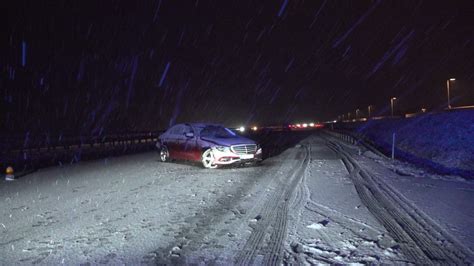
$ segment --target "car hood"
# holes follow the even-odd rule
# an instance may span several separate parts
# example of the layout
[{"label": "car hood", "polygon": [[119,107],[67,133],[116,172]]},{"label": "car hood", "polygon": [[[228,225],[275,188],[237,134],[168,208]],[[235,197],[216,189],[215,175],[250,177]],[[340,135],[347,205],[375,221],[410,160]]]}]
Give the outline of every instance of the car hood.
[{"label": "car hood", "polygon": [[202,140],[222,146],[228,146],[242,144],[256,144],[256,142],[252,140],[242,137],[238,136],[240,137],[226,138],[215,138],[205,137],[201,137]]}]

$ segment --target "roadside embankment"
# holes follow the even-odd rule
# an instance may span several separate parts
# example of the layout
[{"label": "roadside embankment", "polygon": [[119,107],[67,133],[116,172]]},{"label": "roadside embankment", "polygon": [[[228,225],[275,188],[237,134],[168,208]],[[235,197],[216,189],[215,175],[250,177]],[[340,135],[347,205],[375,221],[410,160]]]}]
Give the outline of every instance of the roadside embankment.
[{"label": "roadside embankment", "polygon": [[370,120],[368,122],[348,123],[338,123],[335,128],[349,130],[353,133],[361,136],[379,148],[388,155],[391,151],[393,134],[395,133],[395,158],[407,161],[430,168],[439,173],[446,174],[459,175],[469,178],[474,178],[474,110],[468,109],[437,113],[429,113],[411,118],[401,119],[392,119]]}]

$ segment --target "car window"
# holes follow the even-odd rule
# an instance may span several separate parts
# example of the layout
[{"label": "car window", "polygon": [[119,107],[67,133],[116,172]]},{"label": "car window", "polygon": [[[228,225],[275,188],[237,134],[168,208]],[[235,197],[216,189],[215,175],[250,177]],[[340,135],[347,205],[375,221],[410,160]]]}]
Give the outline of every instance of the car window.
[{"label": "car window", "polygon": [[174,126],[170,128],[169,128],[166,133],[169,135],[172,135],[175,128],[175,126]]},{"label": "car window", "polygon": [[173,126],[173,127],[169,129],[169,134],[172,135],[181,135],[182,129],[181,131],[182,126],[180,125],[177,125]]},{"label": "car window", "polygon": [[184,125],[183,128],[183,134],[188,133],[193,133],[193,132],[192,128],[188,125]]},{"label": "car window", "polygon": [[205,126],[200,133],[201,137],[205,137],[222,138],[231,138],[236,137],[236,134],[230,130],[221,126]]}]

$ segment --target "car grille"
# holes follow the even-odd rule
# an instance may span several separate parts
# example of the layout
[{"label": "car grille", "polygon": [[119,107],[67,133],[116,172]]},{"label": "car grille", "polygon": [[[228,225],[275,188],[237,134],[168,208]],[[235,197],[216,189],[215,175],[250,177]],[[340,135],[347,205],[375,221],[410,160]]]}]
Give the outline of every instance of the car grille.
[{"label": "car grille", "polygon": [[235,145],[231,146],[231,150],[235,153],[238,154],[255,154],[257,150],[257,145],[255,144],[244,144],[240,145]]}]

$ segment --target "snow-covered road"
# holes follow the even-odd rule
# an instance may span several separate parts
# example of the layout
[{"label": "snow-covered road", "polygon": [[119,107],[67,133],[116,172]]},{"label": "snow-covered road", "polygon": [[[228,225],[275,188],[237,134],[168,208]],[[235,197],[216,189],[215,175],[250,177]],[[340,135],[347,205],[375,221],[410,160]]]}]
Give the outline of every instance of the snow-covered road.
[{"label": "snow-covered road", "polygon": [[[154,264],[161,263],[184,264],[198,262],[225,264],[245,264],[312,263],[324,262],[329,263],[372,262],[381,263],[412,262],[416,263],[443,262],[459,263],[472,262],[470,244],[444,225],[459,222],[458,228],[474,227],[472,220],[446,218],[426,208],[416,206],[422,201],[397,190],[396,182],[388,183],[386,173],[395,173],[378,162],[383,159],[364,156],[354,152],[358,150],[314,134],[257,167],[230,168],[209,170],[189,163],[158,163],[158,153],[151,152],[40,170],[13,182],[2,181],[0,185],[0,264],[77,264],[81,263],[136,264]],[[471,209],[464,212],[465,217],[472,217],[473,183],[462,182],[463,191],[471,191],[460,201],[454,200],[447,204],[451,206],[470,200]]]}]

